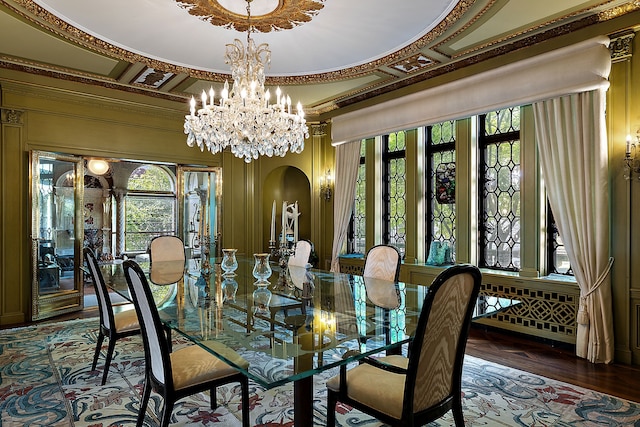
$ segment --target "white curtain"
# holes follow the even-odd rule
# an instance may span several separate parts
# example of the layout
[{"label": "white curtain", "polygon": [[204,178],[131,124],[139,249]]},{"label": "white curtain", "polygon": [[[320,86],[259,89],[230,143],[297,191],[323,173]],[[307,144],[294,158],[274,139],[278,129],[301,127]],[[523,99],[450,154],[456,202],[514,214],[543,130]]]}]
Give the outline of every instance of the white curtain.
[{"label": "white curtain", "polygon": [[605,87],[597,90],[570,95],[534,103],[536,137],[540,156],[540,160],[550,205],[580,289],[576,354],[593,362],[613,362],[614,345],[611,284],[609,273],[613,261],[610,257],[608,158],[605,116]]},{"label": "white curtain", "polygon": [[334,209],[334,232],[332,254],[331,272],[339,272],[339,254],[345,240],[354,203],[356,184],[360,159],[361,141],[357,141],[340,145],[336,149],[335,184]]}]

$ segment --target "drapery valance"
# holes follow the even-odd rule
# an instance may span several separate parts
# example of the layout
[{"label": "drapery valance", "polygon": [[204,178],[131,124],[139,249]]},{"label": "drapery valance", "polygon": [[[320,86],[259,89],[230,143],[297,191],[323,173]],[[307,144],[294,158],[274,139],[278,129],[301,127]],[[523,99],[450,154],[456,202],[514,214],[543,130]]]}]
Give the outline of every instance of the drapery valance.
[{"label": "drapery valance", "polygon": [[541,100],[608,87],[608,77],[611,66],[608,37],[601,36],[458,80],[341,115],[332,118],[332,144],[336,145],[365,138],[443,121],[462,118],[503,108],[529,104]]}]

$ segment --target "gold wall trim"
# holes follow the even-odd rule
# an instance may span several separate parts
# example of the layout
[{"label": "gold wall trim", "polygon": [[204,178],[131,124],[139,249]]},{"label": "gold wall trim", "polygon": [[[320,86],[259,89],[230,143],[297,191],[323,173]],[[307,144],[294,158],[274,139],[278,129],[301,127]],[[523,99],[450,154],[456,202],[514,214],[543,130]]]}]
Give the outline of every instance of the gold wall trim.
[{"label": "gold wall trim", "polygon": [[611,58],[613,62],[618,62],[626,60],[631,58],[633,53],[633,40],[635,36],[634,32],[614,37],[612,37],[610,42],[609,49],[611,54]]},{"label": "gold wall trim", "polygon": [[21,125],[23,124],[23,116],[24,112],[19,110],[10,109],[2,108],[0,111],[0,123],[4,124]]}]

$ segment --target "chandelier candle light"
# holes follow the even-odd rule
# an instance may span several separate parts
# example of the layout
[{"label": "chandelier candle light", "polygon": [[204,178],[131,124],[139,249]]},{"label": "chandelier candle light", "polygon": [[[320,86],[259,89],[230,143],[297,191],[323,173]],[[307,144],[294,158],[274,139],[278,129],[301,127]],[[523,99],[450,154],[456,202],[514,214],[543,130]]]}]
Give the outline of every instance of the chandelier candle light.
[{"label": "chandelier candle light", "polygon": [[247,0],[247,14],[248,22],[246,51],[240,40],[235,39],[233,44],[226,44],[225,63],[230,65],[233,81],[231,89],[227,80],[217,101],[212,87],[208,94],[203,90],[201,97],[201,108],[196,111],[197,103],[195,98],[191,97],[190,114],[185,117],[184,131],[187,135],[187,145],[191,147],[197,145],[203,152],[205,147],[214,155],[228,147],[235,156],[243,159],[248,163],[262,155],[283,157],[288,151],[299,153],[303,151],[305,138],[309,137],[308,129],[301,103],[297,107],[297,113],[292,113],[291,98],[283,94],[278,86],[275,93],[275,102],[271,101],[270,91],[265,89],[265,66],[270,64],[271,53],[266,42],[257,46],[251,36],[253,29],[251,23],[250,4],[252,0]]}]

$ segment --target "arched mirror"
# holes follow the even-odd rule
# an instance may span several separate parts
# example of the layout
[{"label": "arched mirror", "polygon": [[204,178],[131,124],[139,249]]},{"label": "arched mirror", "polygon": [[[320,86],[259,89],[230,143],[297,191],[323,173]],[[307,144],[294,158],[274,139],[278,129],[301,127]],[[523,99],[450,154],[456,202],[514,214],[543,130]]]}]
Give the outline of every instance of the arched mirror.
[{"label": "arched mirror", "polygon": [[83,179],[76,178],[84,176],[83,160],[79,157],[34,151],[31,155],[31,196],[32,230],[31,234],[32,246],[32,320],[38,320],[69,312],[81,310],[84,305],[83,296],[82,275],[78,273],[81,262],[81,249],[84,230],[82,201],[84,184]]}]

